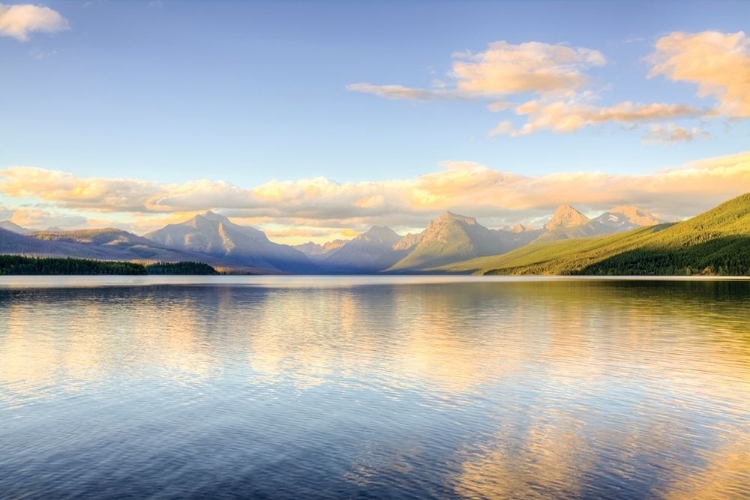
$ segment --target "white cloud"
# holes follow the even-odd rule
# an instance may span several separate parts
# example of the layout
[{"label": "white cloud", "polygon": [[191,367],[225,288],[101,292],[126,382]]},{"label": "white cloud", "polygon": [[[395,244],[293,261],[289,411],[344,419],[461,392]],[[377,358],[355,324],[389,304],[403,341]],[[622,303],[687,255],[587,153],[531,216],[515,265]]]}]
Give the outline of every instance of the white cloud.
[{"label": "white cloud", "polygon": [[8,36],[13,37],[21,41],[25,41],[29,39],[29,35],[34,32],[55,33],[69,28],[69,24],[67,20],[57,12],[47,7],[37,6],[29,4],[19,5],[12,5],[0,4],[0,36]]},{"label": "white cloud", "polygon": [[670,80],[694,83],[698,85],[698,97],[713,96],[718,102],[717,111],[729,118],[750,118],[750,38],[742,31],[735,33],[720,33],[713,30],[697,33],[672,32],[656,41],[655,50],[647,59],[654,64],[648,76],[664,76]]}]

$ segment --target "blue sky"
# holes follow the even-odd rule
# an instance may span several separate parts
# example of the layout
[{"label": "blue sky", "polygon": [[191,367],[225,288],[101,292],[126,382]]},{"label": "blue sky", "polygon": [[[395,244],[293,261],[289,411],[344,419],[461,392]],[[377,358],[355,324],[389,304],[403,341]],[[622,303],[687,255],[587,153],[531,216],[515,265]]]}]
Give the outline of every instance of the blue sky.
[{"label": "blue sky", "polygon": [[[465,203],[472,196],[433,192],[429,202],[419,205],[372,183],[421,182],[471,162],[469,176],[500,172],[538,181],[566,173],[606,173],[609,184],[728,155],[741,159],[729,192],[718,183],[701,198],[687,187],[661,205],[653,193],[632,200],[666,216],[683,216],[750,188],[745,162],[750,136],[741,85],[729,73],[718,82],[689,68],[687,77],[680,77],[686,58],[701,58],[702,33],[717,33],[720,48],[749,59],[750,2],[416,2],[241,2],[45,1],[46,10],[9,18],[10,3],[0,6],[0,58],[4,69],[0,89],[4,97],[0,141],[0,214],[39,227],[51,220],[73,226],[119,222],[123,227],[144,229],[209,208],[220,210],[291,240],[302,237],[306,226],[310,237],[319,241],[346,229],[361,229],[374,222],[415,228],[444,209],[460,209],[496,224],[539,218],[570,191],[569,202],[595,212],[610,201],[583,195],[560,184],[563,195],[501,203]],[[75,194],[52,194],[63,189],[99,189],[111,179],[132,180],[119,199],[141,186],[160,200],[189,190],[204,179],[202,198],[174,204],[148,203],[141,209],[101,199],[82,204],[71,201]],[[549,91],[533,86],[508,93],[489,58],[493,53],[503,58],[516,51],[532,65],[545,60],[555,77],[574,77]],[[675,33],[686,33],[692,51],[661,53],[670,67],[653,75],[655,44]],[[534,100],[539,106],[564,105],[563,115],[541,110],[529,132],[518,133],[530,117],[514,110]],[[384,85],[421,91],[427,98],[397,98]],[[266,203],[253,189],[268,193],[270,182],[282,203]],[[573,110],[582,113],[583,125],[559,125]],[[467,63],[475,79],[456,77],[456,64]],[[46,171],[46,181],[17,169],[29,167]],[[577,53],[572,63],[556,52],[561,47]],[[646,109],[652,104],[683,106],[686,110]],[[489,111],[492,102],[506,102],[503,112]],[[325,177],[326,187],[303,181]],[[367,196],[343,189],[350,182]],[[34,16],[52,16],[47,24],[36,22]],[[654,119],[636,118],[640,112],[655,113]],[[621,191],[611,202],[628,201]],[[507,122],[501,133],[491,134],[501,122]],[[310,207],[332,206],[319,214]]]}]

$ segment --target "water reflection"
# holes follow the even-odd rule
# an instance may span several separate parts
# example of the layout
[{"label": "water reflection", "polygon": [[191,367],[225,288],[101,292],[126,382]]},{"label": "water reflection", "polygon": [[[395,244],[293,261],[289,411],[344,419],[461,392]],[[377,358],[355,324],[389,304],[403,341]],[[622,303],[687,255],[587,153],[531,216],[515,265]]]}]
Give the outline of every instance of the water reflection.
[{"label": "water reflection", "polygon": [[[750,449],[750,284],[746,282],[550,281],[378,281],[334,279],[310,287],[304,279],[290,284],[232,280],[197,283],[70,288],[0,288],[0,416],[8,423],[0,427],[0,448],[9,451],[0,461],[1,487],[15,495],[71,494],[83,496],[108,484],[112,491],[179,496],[192,493],[282,497],[370,496],[500,498],[600,497],[733,498],[748,496]],[[31,478],[49,477],[34,489]]]}]

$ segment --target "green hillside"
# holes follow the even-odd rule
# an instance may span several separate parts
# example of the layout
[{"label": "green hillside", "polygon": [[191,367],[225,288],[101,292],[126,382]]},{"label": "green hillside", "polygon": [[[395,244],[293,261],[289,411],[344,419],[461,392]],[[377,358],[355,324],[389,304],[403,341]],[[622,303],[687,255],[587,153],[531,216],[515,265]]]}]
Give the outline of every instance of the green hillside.
[{"label": "green hillside", "polygon": [[555,242],[531,244],[503,255],[474,259],[436,269],[445,272],[472,272],[478,274],[509,274],[664,275],[709,274],[732,275],[750,275],[750,194],[745,194],[691,219],[680,223],[658,225],[609,236]]}]

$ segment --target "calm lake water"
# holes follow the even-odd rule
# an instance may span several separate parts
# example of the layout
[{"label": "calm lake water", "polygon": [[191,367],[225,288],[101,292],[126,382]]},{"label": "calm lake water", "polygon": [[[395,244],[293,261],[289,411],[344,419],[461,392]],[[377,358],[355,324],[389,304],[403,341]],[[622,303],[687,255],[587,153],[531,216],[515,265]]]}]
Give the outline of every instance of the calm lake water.
[{"label": "calm lake water", "polygon": [[36,278],[0,278],[0,498],[632,498],[750,498],[750,281],[628,281],[394,277]]}]

